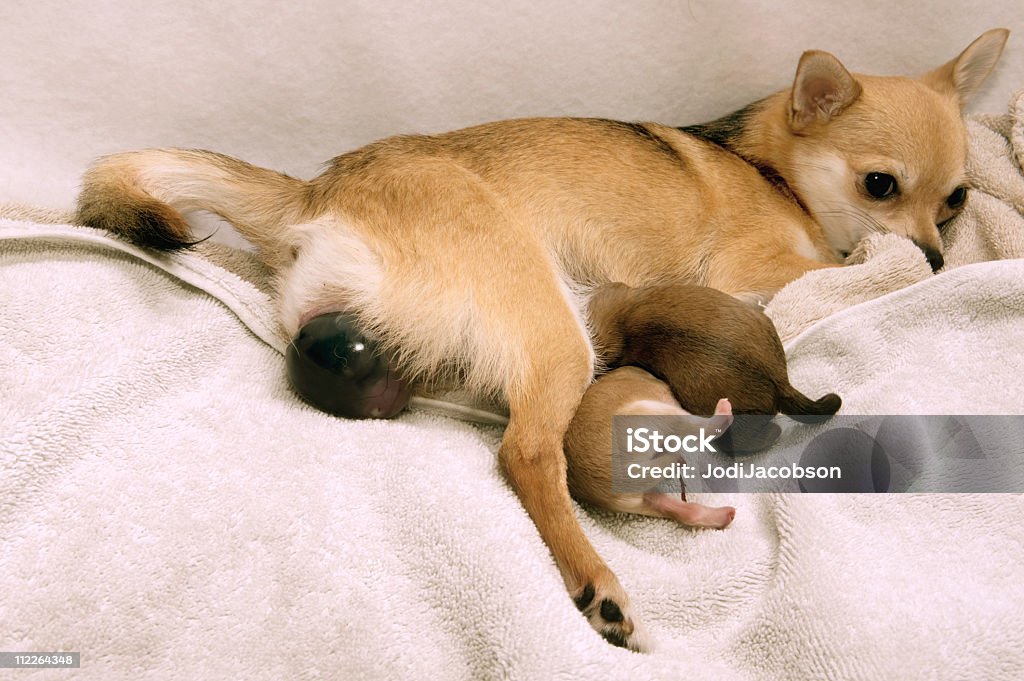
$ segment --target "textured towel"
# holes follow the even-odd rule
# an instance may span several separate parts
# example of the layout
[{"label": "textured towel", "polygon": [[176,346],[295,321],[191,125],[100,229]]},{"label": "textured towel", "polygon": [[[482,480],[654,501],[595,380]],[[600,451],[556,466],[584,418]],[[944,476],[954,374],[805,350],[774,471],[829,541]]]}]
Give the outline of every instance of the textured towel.
[{"label": "textured towel", "polygon": [[[947,495],[899,496],[708,495],[705,502],[735,504],[738,518],[727,531],[691,531],[661,520],[578,511],[584,529],[627,588],[658,649],[640,656],[608,646],[592,632],[567,597],[546,548],[498,470],[494,454],[501,431],[416,411],[390,422],[340,420],[303,406],[287,389],[272,307],[251,258],[211,245],[201,252],[165,255],[142,252],[87,228],[40,224],[46,216],[22,214],[37,221],[0,221],[0,650],[82,652],[82,670],[38,674],[57,679],[279,678],[586,679],[1018,679],[1024,677],[1023,496]],[[937,276],[910,277],[880,286],[871,301],[837,298],[827,312],[797,308],[817,305],[819,292],[781,304],[803,285],[834,291],[858,267],[884,274],[883,257],[919,259],[897,242],[865,247],[863,264],[800,279],[771,302],[774,314],[790,314],[801,334],[787,343],[793,384],[813,395],[833,389],[844,397],[846,413],[1024,413],[1024,259],[955,266]],[[1019,244],[995,223],[976,244]],[[957,262],[986,258],[980,245]],[[990,194],[1001,206],[1010,194]],[[956,233],[970,230],[965,214]],[[840,309],[813,326],[806,322]]]}]

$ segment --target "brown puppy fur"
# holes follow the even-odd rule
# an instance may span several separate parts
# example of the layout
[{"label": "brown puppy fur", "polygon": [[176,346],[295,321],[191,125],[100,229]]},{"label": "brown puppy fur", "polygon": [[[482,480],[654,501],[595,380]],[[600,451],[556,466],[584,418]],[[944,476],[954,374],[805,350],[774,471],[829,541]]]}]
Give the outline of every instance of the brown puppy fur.
[{"label": "brown puppy fur", "polygon": [[[181,212],[204,210],[222,216],[255,245],[277,275],[282,328],[291,336],[312,315],[347,309],[396,352],[408,379],[451,376],[477,392],[498,395],[508,403],[511,418],[499,453],[501,465],[551,551],[568,591],[578,600],[615,603],[595,626],[616,645],[639,647],[627,593],[584,535],[573,513],[565,477],[563,435],[593,375],[594,354],[584,322],[584,288],[617,280],[632,286],[685,282],[711,286],[736,295],[766,296],[811,269],[837,265],[854,240],[877,228],[911,236],[939,263],[938,224],[961,204],[966,135],[959,111],[964,98],[984,80],[999,57],[1008,32],[996,29],[983,35],[950,63],[919,80],[854,76],[832,55],[810,51],[800,60],[792,87],[715,123],[688,129],[587,119],[521,120],[490,124],[442,135],[395,137],[339,157],[315,180],[301,181],[210,152],[163,149],[113,155],[98,162],[84,177],[78,220],[162,249],[186,246],[194,239]],[[894,174],[900,189],[875,199],[866,192],[869,177],[877,190],[879,174]]]},{"label": "brown puppy fur", "polygon": [[597,289],[592,296],[588,308],[595,347],[603,361],[610,367],[633,365],[641,367],[667,383],[681,407],[693,414],[712,415],[722,395],[728,397],[735,414],[775,415],[781,412],[797,418],[835,414],[841,406],[840,397],[830,393],[815,401],[796,390],[789,382],[784,349],[771,320],[756,307],[710,288],[680,284],[636,289],[620,284],[610,284]]},{"label": "brown puppy fur", "polygon": [[[636,289],[615,282],[594,290],[587,310],[595,346],[602,361],[613,370],[599,378],[584,395],[565,436],[568,487],[575,498],[604,509],[673,519],[684,525],[723,528],[733,520],[735,508],[712,508],[685,502],[685,488],[677,499],[653,490],[640,495],[612,492],[612,417],[624,415],[710,415],[708,419],[690,418],[685,420],[695,434],[699,429],[727,431],[734,413],[774,415],[782,411],[799,418],[834,414],[841,405],[840,397],[831,393],[814,402],[789,384],[783,347],[771,321],[757,308],[710,288],[685,285],[658,286]],[[680,458],[666,454],[662,463],[670,463]],[[772,444],[761,437],[759,444]]]}]

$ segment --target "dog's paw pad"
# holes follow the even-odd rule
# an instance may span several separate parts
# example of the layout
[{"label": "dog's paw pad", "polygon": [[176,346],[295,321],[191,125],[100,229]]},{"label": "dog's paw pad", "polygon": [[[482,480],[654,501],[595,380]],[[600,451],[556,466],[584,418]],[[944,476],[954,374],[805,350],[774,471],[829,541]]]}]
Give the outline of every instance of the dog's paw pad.
[{"label": "dog's paw pad", "polygon": [[595,591],[593,585],[587,584],[579,594],[573,599],[578,610],[584,611],[593,602]]},{"label": "dog's paw pad", "polygon": [[610,600],[606,599],[601,602],[600,611],[601,616],[607,621],[613,623],[623,621],[624,617],[618,605]]}]

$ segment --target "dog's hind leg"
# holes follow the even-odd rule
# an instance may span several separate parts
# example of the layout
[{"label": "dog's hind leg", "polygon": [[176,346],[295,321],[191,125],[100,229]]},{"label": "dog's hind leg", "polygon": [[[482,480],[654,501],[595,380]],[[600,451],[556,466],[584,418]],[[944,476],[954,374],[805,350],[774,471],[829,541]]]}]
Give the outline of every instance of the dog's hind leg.
[{"label": "dog's hind leg", "polygon": [[639,650],[643,643],[625,591],[583,533],[567,487],[563,438],[581,397],[592,379],[594,357],[580,308],[551,255],[530,227],[518,221],[477,175],[433,155],[410,164],[377,168],[373,180],[339,191],[336,200],[345,207],[345,214],[327,215],[294,229],[298,236],[297,258],[279,272],[283,327],[292,332],[311,311],[326,311],[331,303],[348,310],[395,351],[395,360],[405,377],[428,379],[455,366],[463,385],[478,394],[497,394],[508,403],[510,419],[499,450],[500,465],[552,555],[568,590],[593,627],[611,643]]},{"label": "dog's hind leg", "polygon": [[579,402],[591,379],[593,362],[588,340],[557,290],[553,290],[542,301],[535,296],[530,302],[532,321],[523,354],[528,360],[521,378],[508,392],[510,419],[499,453],[503,469],[553,555],[570,594],[591,625],[608,641],[619,646],[641,651],[645,646],[638,622],[633,616],[628,597],[615,576],[593,548],[576,519],[567,484],[563,438]]},{"label": "dog's hind leg", "polygon": [[[594,355],[577,305],[546,254],[524,241],[514,244],[480,246],[475,254],[478,263],[485,262],[487,266],[468,268],[459,275],[461,290],[471,291],[474,313],[468,377],[470,384],[483,385],[495,381],[508,403],[510,418],[499,451],[500,465],[553,556],[568,591],[593,628],[612,644],[640,651],[647,646],[623,587],[583,533],[569,494],[563,440],[569,424],[594,372]],[[458,310],[442,311],[441,318],[457,317]]]},{"label": "dog's hind leg", "polygon": [[[473,223],[505,226],[455,256],[445,255],[446,275],[425,262],[435,258],[428,244],[417,243],[421,257],[405,272],[400,290],[388,279],[373,302],[382,306],[374,316],[400,326],[383,327],[383,335],[396,334],[412,361],[428,357],[464,357],[467,384],[485,392],[490,386],[507,400],[510,417],[499,451],[500,466],[549,549],[570,594],[591,625],[610,643],[640,651],[645,645],[625,591],[585,535],[577,519],[568,488],[563,440],[569,424],[594,372],[594,356],[580,308],[547,252],[497,211],[485,211],[482,200],[465,209],[473,215]],[[454,329],[462,329],[461,347],[441,346],[457,336]]]}]

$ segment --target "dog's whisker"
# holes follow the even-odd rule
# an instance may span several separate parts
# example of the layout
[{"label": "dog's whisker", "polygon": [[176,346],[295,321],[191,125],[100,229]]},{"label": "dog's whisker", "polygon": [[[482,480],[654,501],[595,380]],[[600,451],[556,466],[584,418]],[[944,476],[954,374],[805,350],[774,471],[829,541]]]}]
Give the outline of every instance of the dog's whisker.
[{"label": "dog's whisker", "polygon": [[831,209],[818,212],[819,217],[839,216],[851,218],[870,232],[873,233],[884,233],[890,231],[884,225],[868,214],[852,207],[846,206],[838,206]]}]

